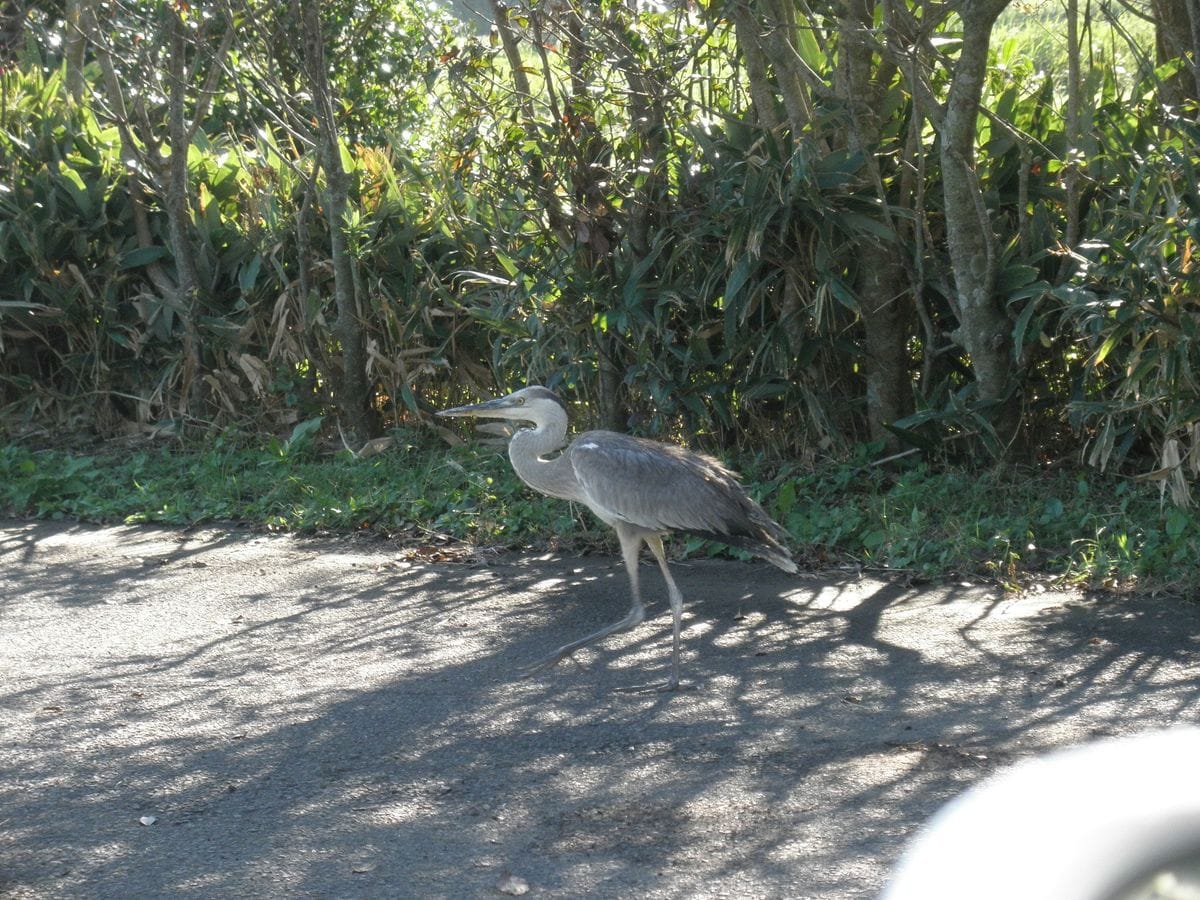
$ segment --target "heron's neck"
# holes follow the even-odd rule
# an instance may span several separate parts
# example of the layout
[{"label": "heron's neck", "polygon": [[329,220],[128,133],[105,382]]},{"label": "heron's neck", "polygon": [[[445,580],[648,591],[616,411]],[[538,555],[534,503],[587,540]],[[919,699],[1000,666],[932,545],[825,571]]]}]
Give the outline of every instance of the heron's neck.
[{"label": "heron's neck", "polygon": [[551,459],[543,458],[565,447],[567,422],[565,414],[549,421],[540,423],[535,428],[524,428],[517,431],[509,442],[509,457],[515,471],[526,484],[543,493],[565,499],[577,499],[577,482],[569,460],[561,455]]}]

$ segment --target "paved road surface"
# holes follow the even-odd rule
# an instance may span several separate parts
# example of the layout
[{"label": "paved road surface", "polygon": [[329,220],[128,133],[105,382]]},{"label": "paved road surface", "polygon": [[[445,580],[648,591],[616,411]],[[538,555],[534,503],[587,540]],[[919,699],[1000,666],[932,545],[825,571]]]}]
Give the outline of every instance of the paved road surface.
[{"label": "paved road surface", "polygon": [[1200,710],[1200,608],[1177,601],[1037,593],[1016,597],[969,585],[920,586],[849,576],[787,576],[766,565],[705,561],[676,567],[687,600],[685,674],[697,689],[674,694],[616,692],[665,678],[670,640],[665,598],[656,572],[644,569],[652,621],[533,680],[517,680],[520,666],[626,612],[625,574],[613,560],[485,558],[472,564],[407,562],[386,542],[266,536],[233,531],[105,528],[0,522],[0,896],[73,898],[498,897],[527,890],[530,897],[874,897],[906,841],[943,801],[1007,762],[1068,743],[1196,721]]}]

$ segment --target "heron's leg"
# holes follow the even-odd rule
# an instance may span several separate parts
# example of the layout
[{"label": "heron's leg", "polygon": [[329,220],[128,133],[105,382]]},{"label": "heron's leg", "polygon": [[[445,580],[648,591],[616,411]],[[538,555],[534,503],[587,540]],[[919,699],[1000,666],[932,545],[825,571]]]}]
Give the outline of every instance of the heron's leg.
[{"label": "heron's leg", "polygon": [[624,563],[629,578],[633,602],[629,613],[622,619],[583,638],[564,645],[544,659],[527,668],[523,673],[524,678],[549,669],[578,650],[603,639],[612,634],[635,627],[643,621],[645,612],[640,596],[638,572],[638,556],[643,534],[626,526],[618,525],[616,529],[620,543]]},{"label": "heron's leg", "polygon": [[664,577],[667,586],[673,619],[671,675],[663,690],[677,690],[680,686],[680,651],[681,623],[683,598],[670,572],[661,538],[657,534],[645,538],[646,542],[657,561]]}]

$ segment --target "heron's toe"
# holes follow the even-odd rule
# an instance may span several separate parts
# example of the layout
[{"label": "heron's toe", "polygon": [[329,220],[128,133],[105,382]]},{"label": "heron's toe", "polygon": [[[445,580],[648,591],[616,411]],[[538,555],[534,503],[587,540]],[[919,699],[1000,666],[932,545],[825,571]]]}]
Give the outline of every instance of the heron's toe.
[{"label": "heron's toe", "polygon": [[697,685],[689,682],[682,682],[676,679],[668,679],[666,682],[644,686],[632,687],[618,687],[611,689],[617,693],[660,693],[689,691],[697,689]]},{"label": "heron's toe", "polygon": [[565,652],[559,650],[543,659],[520,668],[520,678],[529,678],[553,668],[564,659],[568,659],[582,669],[583,667],[573,655],[574,651]]}]

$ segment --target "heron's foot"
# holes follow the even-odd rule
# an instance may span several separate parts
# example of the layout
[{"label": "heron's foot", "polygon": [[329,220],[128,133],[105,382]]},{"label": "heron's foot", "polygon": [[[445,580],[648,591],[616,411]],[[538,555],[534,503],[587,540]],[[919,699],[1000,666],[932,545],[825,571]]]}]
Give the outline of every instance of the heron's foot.
[{"label": "heron's foot", "polygon": [[681,682],[676,678],[672,678],[663,683],[639,687],[619,687],[612,689],[618,693],[660,693],[689,691],[697,689],[697,684]]},{"label": "heron's foot", "polygon": [[551,669],[565,659],[569,660],[581,669],[585,668],[573,655],[576,650],[559,650],[545,658],[534,663],[522,667],[520,671],[520,678],[526,679]]}]

